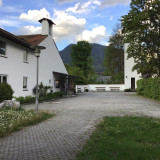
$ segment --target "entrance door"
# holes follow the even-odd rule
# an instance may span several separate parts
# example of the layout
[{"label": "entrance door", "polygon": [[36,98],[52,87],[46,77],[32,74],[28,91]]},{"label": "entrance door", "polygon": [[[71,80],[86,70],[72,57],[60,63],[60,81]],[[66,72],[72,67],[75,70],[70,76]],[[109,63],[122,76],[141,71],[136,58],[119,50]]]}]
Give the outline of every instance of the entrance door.
[{"label": "entrance door", "polygon": [[131,78],[131,90],[135,90],[135,78]]}]

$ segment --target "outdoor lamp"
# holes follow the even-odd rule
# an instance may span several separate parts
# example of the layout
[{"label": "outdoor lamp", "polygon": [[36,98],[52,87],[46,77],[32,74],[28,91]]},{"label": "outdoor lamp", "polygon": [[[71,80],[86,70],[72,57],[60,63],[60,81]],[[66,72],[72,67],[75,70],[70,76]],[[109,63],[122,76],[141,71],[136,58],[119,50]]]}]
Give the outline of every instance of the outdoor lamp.
[{"label": "outdoor lamp", "polygon": [[38,112],[39,100],[38,88],[38,84],[39,70],[39,59],[41,50],[46,49],[46,47],[41,46],[37,46],[33,49],[35,49],[34,53],[35,51],[35,55],[37,58],[37,71],[36,75],[37,73],[36,78],[36,98],[35,105],[36,103],[35,110],[37,112]]},{"label": "outdoor lamp", "polygon": [[35,50],[35,55],[36,57],[40,57],[40,50],[41,49],[37,48]]}]

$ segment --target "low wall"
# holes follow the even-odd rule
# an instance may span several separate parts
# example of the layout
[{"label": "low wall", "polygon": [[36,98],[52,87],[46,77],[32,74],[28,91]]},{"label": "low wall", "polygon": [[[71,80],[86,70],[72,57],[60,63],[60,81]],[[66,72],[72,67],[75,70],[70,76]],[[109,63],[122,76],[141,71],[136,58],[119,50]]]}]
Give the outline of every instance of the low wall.
[{"label": "low wall", "polygon": [[125,87],[125,85],[123,84],[90,84],[88,85],[76,85],[76,92],[84,92],[87,88],[88,90],[89,91],[124,91]]}]

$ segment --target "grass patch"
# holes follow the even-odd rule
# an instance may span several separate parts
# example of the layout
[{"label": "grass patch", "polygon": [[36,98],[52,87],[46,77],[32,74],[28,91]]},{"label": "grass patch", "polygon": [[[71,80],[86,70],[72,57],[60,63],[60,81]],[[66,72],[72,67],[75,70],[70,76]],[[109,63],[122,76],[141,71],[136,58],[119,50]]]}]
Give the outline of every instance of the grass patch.
[{"label": "grass patch", "polygon": [[77,156],[77,160],[160,160],[160,119],[156,119],[143,117],[106,117],[102,123],[98,125],[96,130],[92,135],[87,143],[82,150],[82,151],[79,152]]},{"label": "grass patch", "polygon": [[30,110],[31,111],[26,111],[23,109],[16,109],[2,108],[4,109],[0,109],[0,137],[4,137],[15,131],[19,130],[27,126],[31,125],[36,124],[45,120],[51,117],[53,117],[53,114],[50,114],[46,112],[41,112],[35,113],[34,111]]}]

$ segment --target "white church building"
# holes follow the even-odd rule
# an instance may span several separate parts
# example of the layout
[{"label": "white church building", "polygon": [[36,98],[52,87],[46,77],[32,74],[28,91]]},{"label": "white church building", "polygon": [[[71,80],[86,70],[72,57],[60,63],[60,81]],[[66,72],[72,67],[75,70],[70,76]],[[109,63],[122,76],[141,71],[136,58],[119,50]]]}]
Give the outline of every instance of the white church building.
[{"label": "white church building", "polygon": [[39,83],[41,82],[46,85],[53,87],[53,92],[58,91],[64,91],[67,87],[66,78],[67,80],[68,75],[67,71],[63,62],[61,58],[55,42],[52,37],[52,28],[54,24],[52,21],[46,18],[44,18],[38,21],[42,24],[42,33],[35,35],[25,35],[17,36],[10,33],[0,28],[0,83],[4,81],[10,84],[14,91],[14,96],[22,96],[33,95],[32,91],[36,84],[36,58],[33,47],[38,46],[43,46],[47,48],[41,51],[39,61]]}]

